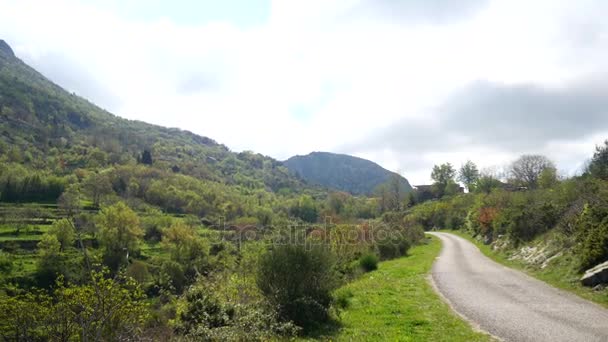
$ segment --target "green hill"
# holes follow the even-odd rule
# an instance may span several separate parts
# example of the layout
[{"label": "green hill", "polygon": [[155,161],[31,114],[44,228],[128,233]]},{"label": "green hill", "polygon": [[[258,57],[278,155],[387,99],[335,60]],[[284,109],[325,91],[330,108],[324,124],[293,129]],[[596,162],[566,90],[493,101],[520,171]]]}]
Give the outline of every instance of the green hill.
[{"label": "green hill", "polygon": [[170,212],[196,215],[201,217],[234,219],[240,217],[256,218],[267,223],[269,215],[289,217],[285,199],[305,194],[323,196],[323,191],[307,185],[288,171],[278,160],[252,152],[235,153],[212,139],[174,128],[167,128],[117,117],[82,98],[66,91],[17,58],[8,44],[0,39],[0,202],[56,202],[61,193],[73,186],[95,205],[107,198],[110,202],[120,198],[130,201],[130,205],[143,208],[148,205]]},{"label": "green hill", "polygon": [[[294,156],[285,161],[284,165],[295,174],[311,183],[352,193],[353,194],[371,194],[377,186],[388,181],[394,173],[383,168],[379,165],[371,161],[360,158],[347,155],[324,152],[313,152],[305,156]],[[405,191],[409,191],[412,189],[407,179],[399,176],[402,186]]]}]

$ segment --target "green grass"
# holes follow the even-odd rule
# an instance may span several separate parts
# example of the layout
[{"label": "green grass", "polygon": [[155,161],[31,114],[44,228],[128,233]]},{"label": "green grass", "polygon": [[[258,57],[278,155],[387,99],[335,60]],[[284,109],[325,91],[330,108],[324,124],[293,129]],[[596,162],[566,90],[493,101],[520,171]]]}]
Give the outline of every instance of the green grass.
[{"label": "green grass", "polygon": [[557,288],[571,292],[581,297],[594,302],[608,308],[608,289],[597,291],[590,288],[582,286],[579,280],[581,276],[576,270],[576,262],[575,257],[571,253],[567,253],[551,262],[546,268],[542,269],[536,266],[530,265],[518,260],[509,260],[509,252],[499,252],[492,250],[491,246],[483,244],[481,241],[475,239],[469,234],[459,231],[443,230],[443,232],[451,233],[466,239],[470,241],[476,245],[484,255],[495,261],[504,265],[524,272],[529,275],[545,282]]},{"label": "green grass", "polygon": [[439,240],[433,237],[428,244],[417,246],[411,249],[407,257],[380,263],[377,271],[368,273],[361,278],[341,288],[337,292],[348,292],[352,295],[349,306],[340,314],[340,323],[325,333],[321,332],[315,337],[323,340],[358,341],[491,341],[489,336],[473,330],[470,325],[457,316],[438,296],[428,282],[427,277],[433,263],[441,248]]}]

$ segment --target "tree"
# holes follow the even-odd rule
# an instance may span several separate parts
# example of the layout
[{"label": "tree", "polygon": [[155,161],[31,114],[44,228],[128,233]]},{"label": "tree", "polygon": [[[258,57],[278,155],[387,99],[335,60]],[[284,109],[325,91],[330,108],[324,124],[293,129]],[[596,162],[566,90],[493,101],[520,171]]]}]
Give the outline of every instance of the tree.
[{"label": "tree", "polygon": [[39,259],[37,263],[36,278],[39,286],[46,287],[52,285],[55,281],[56,277],[64,271],[63,259],[60,251],[61,245],[55,235],[49,234],[48,233],[43,235],[40,241],[37,245],[38,249]]},{"label": "tree", "polygon": [[103,173],[92,173],[84,179],[84,188],[89,195],[92,199],[95,206],[99,206],[100,203],[103,196],[109,195],[113,192],[111,183],[109,178],[107,174]]},{"label": "tree", "polygon": [[534,189],[538,187],[538,180],[541,174],[545,169],[550,168],[555,169],[554,163],[544,156],[540,155],[523,155],[513,162],[510,168],[510,173],[514,182],[518,185],[526,187],[530,189]]},{"label": "tree", "polygon": [[56,221],[55,221],[49,230],[49,234],[54,235],[60,244],[60,250],[63,251],[69,247],[72,246],[75,240],[75,234],[73,226],[71,222],[67,219],[61,219]]},{"label": "tree", "polygon": [[450,182],[453,182],[453,179],[456,173],[455,169],[453,167],[450,163],[446,163],[434,166],[432,171],[431,178],[435,181],[434,186],[436,190],[438,197],[442,197],[445,193],[446,188]]},{"label": "tree", "polygon": [[140,239],[144,236],[144,232],[141,227],[138,215],[125,204],[121,201],[116,204],[102,209],[97,218],[97,223],[100,228],[100,235],[99,240],[104,249],[104,258],[108,266],[115,270],[122,264],[126,262],[129,254],[138,251]]},{"label": "tree", "polygon": [[79,190],[75,186],[71,186],[64,191],[61,195],[58,200],[58,204],[59,208],[63,210],[67,217],[74,217],[78,212],[80,208],[81,204],[81,196]]},{"label": "tree", "polygon": [[543,170],[539,176],[538,183],[539,187],[545,189],[551,188],[557,184],[558,182],[557,170],[555,168],[549,167]]},{"label": "tree", "polygon": [[149,150],[144,150],[141,156],[141,163],[147,165],[152,165],[153,163],[153,161],[151,153]]},{"label": "tree", "polygon": [[171,259],[183,267],[184,273],[188,278],[193,279],[202,273],[208,265],[207,259],[209,247],[201,237],[199,237],[195,230],[181,222],[176,222],[163,232],[162,246],[169,251]]},{"label": "tree", "polygon": [[588,167],[587,172],[593,176],[604,180],[608,179],[608,140],[606,140],[603,146],[596,146],[596,151]]},{"label": "tree", "polygon": [[306,222],[312,223],[317,221],[318,215],[318,210],[314,201],[312,197],[308,195],[302,195],[294,206],[290,208],[291,214],[301,219]]},{"label": "tree", "polygon": [[480,174],[478,170],[476,164],[469,160],[461,167],[458,174],[458,180],[465,184],[469,192],[472,191],[472,188],[479,178]]}]

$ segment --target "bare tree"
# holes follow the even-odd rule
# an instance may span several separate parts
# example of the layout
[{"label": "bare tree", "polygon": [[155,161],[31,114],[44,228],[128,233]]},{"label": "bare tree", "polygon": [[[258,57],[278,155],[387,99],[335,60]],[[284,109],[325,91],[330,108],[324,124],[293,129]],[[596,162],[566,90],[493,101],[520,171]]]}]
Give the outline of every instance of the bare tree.
[{"label": "bare tree", "polygon": [[524,186],[530,189],[534,189],[538,187],[538,180],[543,171],[548,168],[555,169],[554,163],[546,157],[541,155],[523,155],[512,163],[510,169],[510,174],[514,182],[520,186]]}]

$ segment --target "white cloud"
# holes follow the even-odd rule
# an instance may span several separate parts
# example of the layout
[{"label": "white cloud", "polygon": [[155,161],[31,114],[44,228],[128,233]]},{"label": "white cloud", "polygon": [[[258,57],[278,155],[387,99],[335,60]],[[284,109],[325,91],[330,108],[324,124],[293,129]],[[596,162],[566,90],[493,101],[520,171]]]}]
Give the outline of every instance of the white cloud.
[{"label": "white cloud", "polygon": [[[468,85],[479,80],[506,85],[533,84],[541,86],[565,86],[585,75],[607,71],[608,29],[598,8],[607,8],[601,1],[466,1],[455,9],[450,1],[415,1],[396,6],[390,1],[346,0],[273,1],[268,19],[264,24],[245,27],[225,20],[183,23],[169,17],[147,20],[124,16],[113,6],[100,6],[68,0],[53,2],[0,0],[0,31],[22,59],[60,84],[123,117],[187,129],[212,138],[236,150],[253,150],[281,159],[315,150],[347,152],[374,160],[387,167],[401,172],[415,183],[427,182],[431,164],[448,161],[458,165],[469,158],[485,166],[504,163],[516,155],[491,145],[483,148],[467,142],[467,136],[461,136],[451,143],[465,141],[459,149],[445,149],[431,141],[411,141],[421,152],[400,149],[406,142],[388,142],[377,148],[348,149],[396,123],[433,125],[439,119],[435,109]],[[595,141],[585,138],[566,141],[558,162],[561,168],[570,170],[585,155],[591,155]],[[403,132],[403,139],[419,132]]]}]

